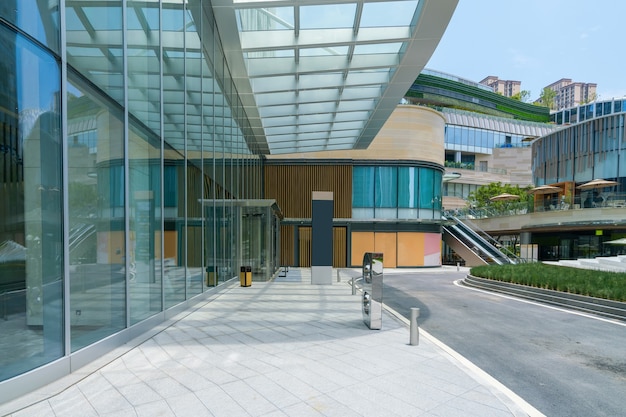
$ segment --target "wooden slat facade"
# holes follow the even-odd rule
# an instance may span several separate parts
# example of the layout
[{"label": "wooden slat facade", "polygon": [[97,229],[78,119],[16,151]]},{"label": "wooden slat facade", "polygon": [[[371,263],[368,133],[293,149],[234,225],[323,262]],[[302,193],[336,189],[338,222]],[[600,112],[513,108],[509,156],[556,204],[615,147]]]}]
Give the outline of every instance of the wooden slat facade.
[{"label": "wooden slat facade", "polygon": [[296,265],[295,261],[294,252],[294,237],[295,227],[292,225],[281,225],[280,230],[280,264],[282,265],[291,266]]},{"label": "wooden slat facade", "polygon": [[[352,166],[344,165],[265,165],[265,198],[275,199],[285,218],[312,219],[312,191],[328,191],[333,192],[333,218],[350,218],[352,214]],[[298,226],[298,253],[296,254],[294,233],[297,231],[293,225],[282,225],[281,232],[280,264],[285,265],[296,265],[309,268],[311,264],[311,226]],[[347,233],[345,227],[333,227],[333,267],[345,267],[347,263]]]},{"label": "wooden slat facade", "polygon": [[266,165],[264,169],[265,189],[265,198],[275,199],[285,218],[312,218],[311,205],[313,191],[329,191],[334,193],[334,218],[350,218],[352,214],[352,166],[344,165],[321,165],[304,164],[300,165]]}]

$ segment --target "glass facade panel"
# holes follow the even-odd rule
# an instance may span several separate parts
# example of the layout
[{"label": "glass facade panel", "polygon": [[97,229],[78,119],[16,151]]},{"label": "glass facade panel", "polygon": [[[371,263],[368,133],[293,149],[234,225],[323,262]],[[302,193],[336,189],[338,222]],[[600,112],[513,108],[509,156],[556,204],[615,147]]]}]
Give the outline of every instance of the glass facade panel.
[{"label": "glass facade panel", "polygon": [[53,0],[42,1],[36,0],[2,0],[0,3],[0,16],[6,19],[11,23],[27,33],[52,50],[58,53],[60,51],[59,12],[59,0]]},{"label": "glass facade panel", "polygon": [[374,207],[374,181],[375,167],[354,166],[353,171],[353,200],[352,204],[354,208]]},{"label": "glass facade panel", "polygon": [[65,0],[65,7],[66,16],[67,58],[68,64],[75,68],[90,81],[103,90],[112,98],[120,104],[124,103],[123,57],[122,2],[86,2],[82,0]]},{"label": "glass facade panel", "polygon": [[123,114],[120,108],[100,96],[74,73],[70,73],[71,84],[68,89],[68,136],[67,145],[68,162],[70,241],[69,246],[70,284],[71,338],[72,352],[124,328],[126,324],[125,271],[124,185],[123,178],[124,148],[124,135]]},{"label": "glass facade panel", "polygon": [[427,218],[427,219],[440,218],[442,199],[442,186],[443,172],[430,168],[406,167],[369,167],[355,166],[353,170],[353,218],[404,219]]},{"label": "glass facade panel", "polygon": [[436,205],[435,202],[436,201],[435,197],[442,197],[434,195],[435,189],[434,181],[435,179],[434,170],[426,168],[419,168],[419,175],[420,179],[419,186],[419,205],[420,211],[419,218],[431,219],[434,218],[433,211]]},{"label": "glass facade panel", "polygon": [[161,273],[162,269],[160,256],[160,245],[156,245],[160,234],[162,218],[160,208],[161,171],[160,166],[160,140],[150,132],[140,128],[137,123],[132,123],[129,129],[129,191],[130,245],[129,249],[130,269],[130,291],[129,295],[130,311],[130,323],[134,324],[162,310],[161,289]]},{"label": "glass facade panel", "polygon": [[0,78],[0,291],[1,297],[0,344],[0,380],[9,378],[64,356],[63,299],[63,266],[62,177],[61,173],[62,149],[60,103],[60,70],[55,59],[20,36],[0,26],[0,50],[2,74]]},{"label": "glass facade panel", "polygon": [[407,208],[417,208],[418,190],[418,169],[414,167],[398,167],[398,207]]},{"label": "glass facade panel", "polygon": [[375,207],[388,208],[397,207],[398,201],[397,172],[397,167],[376,167],[375,192]]},{"label": "glass facade panel", "polygon": [[127,55],[128,67],[127,88],[128,110],[142,123],[149,127],[154,132],[160,135],[161,109],[161,96],[160,92],[161,84],[161,55],[159,46],[160,40],[160,23],[159,0],[150,1],[128,1],[127,6]]}]

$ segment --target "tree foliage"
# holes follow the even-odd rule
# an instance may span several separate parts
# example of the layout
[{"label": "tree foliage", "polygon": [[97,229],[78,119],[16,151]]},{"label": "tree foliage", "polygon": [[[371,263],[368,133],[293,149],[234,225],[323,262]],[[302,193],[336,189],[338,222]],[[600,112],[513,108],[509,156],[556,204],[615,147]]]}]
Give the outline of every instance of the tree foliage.
[{"label": "tree foliage", "polygon": [[476,189],[476,191],[470,193],[468,197],[468,201],[471,206],[475,208],[484,208],[489,207],[498,209],[499,208],[503,208],[512,203],[509,201],[492,201],[491,198],[504,193],[519,195],[520,199],[515,201],[516,204],[528,203],[532,197],[528,193],[530,186],[522,188],[518,185],[504,184],[500,182],[494,182],[487,185],[482,186]]},{"label": "tree foliage", "polygon": [[547,87],[542,90],[539,99],[543,105],[550,108],[550,109],[554,109],[555,105],[556,92],[549,88]]},{"label": "tree foliage", "polygon": [[530,93],[531,94],[529,90],[521,90],[520,92],[511,96],[511,98],[522,102],[527,102],[530,97]]}]

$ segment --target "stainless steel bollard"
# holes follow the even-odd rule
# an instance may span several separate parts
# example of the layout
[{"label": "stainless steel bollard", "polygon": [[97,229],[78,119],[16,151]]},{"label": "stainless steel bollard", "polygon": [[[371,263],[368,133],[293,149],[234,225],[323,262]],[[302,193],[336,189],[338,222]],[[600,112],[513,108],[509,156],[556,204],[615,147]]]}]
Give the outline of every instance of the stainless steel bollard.
[{"label": "stainless steel bollard", "polygon": [[457,269],[458,272],[460,270],[459,266],[460,268],[460,263],[458,262],[456,263]]},{"label": "stainless steel bollard", "polygon": [[355,295],[356,293],[356,279],[354,276],[352,279],[352,295]]},{"label": "stainless steel bollard", "polygon": [[420,308],[411,308],[410,315],[410,345],[419,345],[419,329],[417,321],[419,314]]}]

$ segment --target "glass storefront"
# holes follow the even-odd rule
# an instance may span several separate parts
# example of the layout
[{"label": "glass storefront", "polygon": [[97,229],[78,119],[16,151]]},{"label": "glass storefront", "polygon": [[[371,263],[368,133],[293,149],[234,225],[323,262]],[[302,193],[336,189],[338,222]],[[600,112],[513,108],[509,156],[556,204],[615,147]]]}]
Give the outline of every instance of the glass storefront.
[{"label": "glass storefront", "polygon": [[[0,24],[0,155],[0,352],[0,386],[30,370],[87,350],[105,338],[122,332],[237,276],[240,265],[252,265],[258,277],[266,279],[277,269],[277,215],[262,198],[262,160],[247,147],[252,132],[214,32],[209,1],[104,1],[2,1],[0,16],[11,25]],[[64,48],[60,47],[59,4],[65,5]],[[68,62],[60,59],[63,48]],[[266,203],[243,204],[252,200]]]}]

